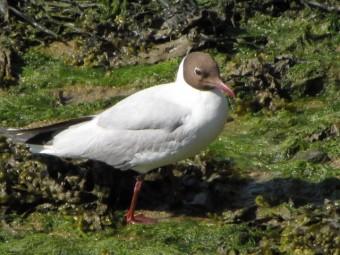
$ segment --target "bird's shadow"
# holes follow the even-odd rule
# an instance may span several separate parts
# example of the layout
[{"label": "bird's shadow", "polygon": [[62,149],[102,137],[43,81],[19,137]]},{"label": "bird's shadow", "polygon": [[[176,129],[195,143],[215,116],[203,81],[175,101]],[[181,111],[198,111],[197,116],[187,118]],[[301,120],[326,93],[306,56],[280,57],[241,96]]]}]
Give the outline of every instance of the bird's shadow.
[{"label": "bird's shadow", "polygon": [[175,177],[174,180],[167,179],[145,182],[144,189],[140,201],[140,208],[160,210],[166,210],[176,214],[192,216],[204,216],[210,213],[220,213],[227,210],[243,209],[253,207],[258,196],[262,196],[271,206],[275,206],[285,202],[292,202],[297,207],[309,204],[318,205],[323,204],[325,199],[333,201],[340,199],[340,179],[333,177],[315,183],[295,178],[275,178],[264,181],[260,181],[250,178],[241,178],[233,176],[225,177],[219,177],[212,181],[190,176],[184,176],[182,177]]},{"label": "bird's shadow", "polygon": [[[340,200],[340,180],[334,177],[325,179],[319,182],[311,182],[295,178],[277,178],[262,180],[237,175],[228,163],[219,169],[219,162],[208,162],[207,166],[215,164],[214,169],[204,171],[199,167],[185,164],[165,167],[151,172],[146,175],[138,203],[138,209],[157,211],[167,211],[174,215],[197,216],[204,216],[210,213],[220,213],[226,210],[235,210],[254,206],[256,197],[260,195],[273,206],[281,203],[291,201],[297,206],[309,204],[322,204],[325,199],[332,200]],[[70,184],[66,185],[71,189],[80,189],[81,203],[103,203],[111,210],[126,210],[129,206],[136,178],[139,174],[133,171],[120,171],[100,162],[92,161],[87,161],[80,163],[67,162],[54,158],[49,160],[49,174],[57,181],[64,182],[68,180],[67,176],[80,176],[79,181],[83,185],[74,187]]]}]

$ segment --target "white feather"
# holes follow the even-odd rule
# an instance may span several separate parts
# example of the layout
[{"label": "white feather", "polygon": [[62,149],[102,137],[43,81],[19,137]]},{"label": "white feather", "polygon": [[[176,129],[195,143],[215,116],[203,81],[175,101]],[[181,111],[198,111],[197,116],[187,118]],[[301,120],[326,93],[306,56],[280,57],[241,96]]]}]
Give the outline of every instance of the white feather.
[{"label": "white feather", "polygon": [[62,157],[85,158],[99,160],[121,169],[133,169],[143,173],[155,168],[186,158],[195,154],[210,143],[222,130],[227,117],[227,102],[225,96],[218,90],[201,91],[193,88],[184,81],[182,72],[183,66],[182,62],[175,82],[152,87],[134,94],[98,115],[92,120],[82,124],[75,125],[57,134],[54,138],[51,145],[45,146],[30,145],[32,152],[50,154]]}]

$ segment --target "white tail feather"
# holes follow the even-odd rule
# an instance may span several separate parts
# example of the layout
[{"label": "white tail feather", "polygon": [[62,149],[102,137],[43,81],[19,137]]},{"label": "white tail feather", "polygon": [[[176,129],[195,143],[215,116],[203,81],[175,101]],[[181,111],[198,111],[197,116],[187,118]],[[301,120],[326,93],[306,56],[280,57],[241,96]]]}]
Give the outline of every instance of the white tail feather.
[{"label": "white tail feather", "polygon": [[40,145],[32,144],[28,144],[29,147],[31,152],[34,153],[50,154],[54,154],[52,153],[53,149],[53,146],[49,145]]}]

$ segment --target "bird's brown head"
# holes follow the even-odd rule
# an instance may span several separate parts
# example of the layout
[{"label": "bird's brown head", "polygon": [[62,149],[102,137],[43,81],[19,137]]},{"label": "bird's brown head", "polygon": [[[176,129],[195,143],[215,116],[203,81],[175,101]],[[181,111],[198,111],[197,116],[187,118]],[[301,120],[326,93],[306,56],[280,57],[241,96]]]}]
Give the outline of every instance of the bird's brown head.
[{"label": "bird's brown head", "polygon": [[217,88],[229,96],[234,97],[235,95],[233,91],[225,84],[223,82],[220,76],[219,69],[217,64],[214,60],[209,54],[201,52],[193,52],[188,54],[184,60],[183,67],[183,73],[184,79],[188,84],[197,89],[202,90],[211,90]]}]

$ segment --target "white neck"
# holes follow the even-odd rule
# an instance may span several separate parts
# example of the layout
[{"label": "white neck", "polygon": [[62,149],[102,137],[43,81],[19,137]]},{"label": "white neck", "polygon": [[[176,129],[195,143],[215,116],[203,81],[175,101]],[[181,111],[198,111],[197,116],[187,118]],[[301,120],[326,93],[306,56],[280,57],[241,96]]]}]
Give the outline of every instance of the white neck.
[{"label": "white neck", "polygon": [[184,79],[184,74],[183,70],[184,62],[185,58],[184,57],[180,64],[178,70],[176,78],[176,84],[182,85],[186,85],[191,87]]}]

